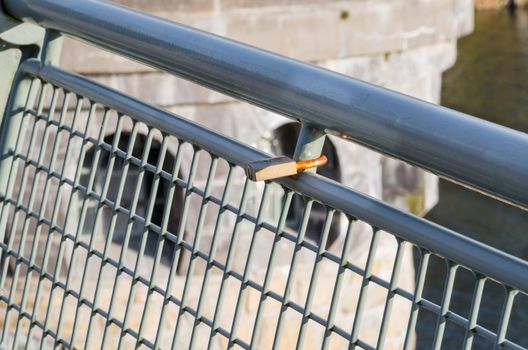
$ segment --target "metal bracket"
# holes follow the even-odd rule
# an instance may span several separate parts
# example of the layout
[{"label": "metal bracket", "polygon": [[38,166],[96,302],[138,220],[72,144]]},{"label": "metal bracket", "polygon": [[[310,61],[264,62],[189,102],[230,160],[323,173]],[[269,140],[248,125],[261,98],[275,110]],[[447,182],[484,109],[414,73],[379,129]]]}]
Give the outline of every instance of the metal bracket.
[{"label": "metal bracket", "polygon": [[[321,156],[326,136],[326,133],[303,122],[298,138],[293,158],[297,161],[301,161],[314,159]],[[315,168],[307,171],[315,172]]]}]

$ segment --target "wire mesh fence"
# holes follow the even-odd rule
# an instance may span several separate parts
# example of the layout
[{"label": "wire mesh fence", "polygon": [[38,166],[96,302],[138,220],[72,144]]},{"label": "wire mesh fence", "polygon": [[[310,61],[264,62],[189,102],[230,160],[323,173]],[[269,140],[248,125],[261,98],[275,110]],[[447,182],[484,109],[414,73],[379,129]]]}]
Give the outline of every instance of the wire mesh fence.
[{"label": "wire mesh fence", "polygon": [[[257,183],[247,180],[240,162],[225,149],[208,148],[186,128],[175,129],[159,127],[180,118],[149,106],[157,115],[131,114],[110,105],[109,100],[130,104],[139,102],[56,68],[49,68],[49,75],[41,74],[34,63],[23,68],[28,91],[18,87],[24,104],[7,115],[7,128],[12,140],[4,149],[3,157],[12,165],[4,170],[6,191],[0,201],[1,247],[0,286],[1,344],[8,348],[46,348],[59,345],[68,348],[127,348],[134,346],[153,348],[359,348],[414,349],[417,336],[436,350],[446,344],[462,347],[525,349],[526,290],[520,290],[479,272],[479,267],[464,265],[405,238],[405,232],[378,227],[343,205],[332,206],[319,197],[283,183]],[[430,264],[444,264],[443,293],[436,296],[428,294]],[[482,319],[481,305],[490,298],[497,304],[494,324]],[[474,291],[461,310],[451,308],[452,299],[463,298],[467,289]],[[206,130],[207,142],[227,143],[222,136]],[[249,147],[230,140],[232,152],[252,152]],[[350,201],[352,190],[346,189],[336,203]],[[434,331],[421,334],[421,324]],[[459,336],[444,340],[446,331]],[[422,220],[402,213],[408,220]]]}]

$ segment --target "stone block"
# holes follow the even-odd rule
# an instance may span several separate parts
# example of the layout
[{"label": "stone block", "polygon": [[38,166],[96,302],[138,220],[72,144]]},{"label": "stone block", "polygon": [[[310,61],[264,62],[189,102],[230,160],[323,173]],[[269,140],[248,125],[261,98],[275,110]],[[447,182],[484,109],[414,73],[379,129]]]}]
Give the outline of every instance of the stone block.
[{"label": "stone block", "polygon": [[[414,82],[432,74],[436,76],[454,63],[456,56],[456,44],[455,40],[450,40],[390,54],[384,54],[326,60],[318,63],[324,67],[356,78],[404,92],[429,101],[438,101],[437,92],[433,95],[423,93],[431,90],[405,88],[408,86],[413,86]],[[91,78],[105,85],[154,104],[168,107],[182,105],[182,109],[178,111],[182,116],[190,117],[196,114],[194,105],[211,104],[219,106],[222,115],[236,115],[240,113],[248,113],[247,106],[242,107],[238,103],[236,108],[229,105],[236,100],[229,97],[177,77],[159,72],[103,75],[96,75]],[[204,118],[214,123],[215,118],[208,112],[209,108],[204,106],[200,112],[208,114]],[[258,111],[260,120],[264,120],[267,116]],[[255,111],[259,108],[250,107]],[[241,107],[245,111],[238,111]]]},{"label": "stone block", "polygon": [[[156,14],[171,20],[297,59],[313,62],[339,58],[390,53],[433,44],[439,41],[449,41],[472,30],[472,16],[470,0],[445,0],[434,2],[419,0],[412,0],[411,6],[408,2],[383,0],[375,2],[356,1],[352,2],[333,2],[318,4],[310,2],[292,6],[251,7],[241,11],[214,12],[208,13],[167,9]],[[64,66],[73,70],[89,74],[123,73],[130,72],[148,72],[152,69],[101,50],[95,49],[81,43],[68,40],[65,44],[62,61]]]},{"label": "stone block", "polygon": [[386,52],[396,52],[426,45],[430,45],[436,42],[450,39],[456,37],[454,26],[453,5],[452,0],[434,2],[418,0],[411,1],[382,1],[366,5],[360,2],[355,2],[342,6],[342,11],[349,13],[348,19],[344,21],[344,46],[341,57],[361,55],[371,55]]},{"label": "stone block", "polygon": [[223,104],[227,102],[234,101],[234,99],[186,80],[174,76],[169,74],[153,71],[152,72],[123,74],[99,75],[91,77],[103,85],[122,91],[131,96],[158,105],[164,106],[181,105],[204,104]]},{"label": "stone block", "polygon": [[234,14],[226,16],[226,30],[225,35],[229,38],[290,57],[306,61],[318,61],[338,56],[341,49],[339,14],[337,10],[322,7],[316,11],[308,8],[270,12],[259,12],[248,14]]},{"label": "stone block", "polygon": [[[412,85],[421,79],[428,77],[432,74],[436,76],[454,64],[456,57],[456,43],[454,40],[437,42],[433,44],[403,51],[391,53],[344,58],[345,59],[333,59],[318,63],[323,67],[364,81],[396,90],[401,92],[401,87],[405,85]],[[416,89],[416,90],[403,92],[413,96],[435,102],[439,100],[427,98],[430,95],[423,95],[422,90]],[[436,89],[440,87],[435,85]]]},{"label": "stone block", "polygon": [[136,72],[155,71],[154,69],[126,58],[101,49],[83,42],[66,37],[64,41],[63,51],[61,57],[60,66],[66,69],[85,74],[114,74]]},{"label": "stone block", "polygon": [[331,2],[337,2],[334,0],[270,0],[220,0],[220,4],[219,6],[222,11],[226,11],[244,9],[256,9],[270,7],[302,6],[311,5],[325,5]]},{"label": "stone block", "polygon": [[473,32],[474,26],[474,5],[473,0],[455,0],[454,9],[456,32],[457,37],[460,37],[468,35]]},{"label": "stone block", "polygon": [[114,2],[146,12],[169,11],[194,12],[208,12],[213,10],[215,5],[215,0],[180,0],[176,1],[170,0],[158,0],[154,1],[150,0],[116,0]]}]

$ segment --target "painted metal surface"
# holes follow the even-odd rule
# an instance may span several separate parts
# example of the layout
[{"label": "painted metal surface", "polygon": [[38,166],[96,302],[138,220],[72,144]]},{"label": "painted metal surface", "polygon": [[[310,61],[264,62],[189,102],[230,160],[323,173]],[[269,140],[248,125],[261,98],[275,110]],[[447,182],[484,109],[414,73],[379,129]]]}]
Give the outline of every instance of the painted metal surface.
[{"label": "painted metal surface", "polygon": [[[263,209],[269,201],[269,183],[265,184],[256,215],[247,212],[247,178],[239,204],[231,205],[226,203],[236,169],[250,161],[264,158],[268,155],[179,117],[58,68],[40,65],[38,60],[29,60],[22,65],[20,74],[35,85],[41,80],[51,86],[40,90],[35,107],[26,104],[14,128],[17,141],[7,148],[13,162],[23,162],[21,189],[16,196],[8,192],[3,198],[2,220],[10,216],[9,206],[16,208],[12,218],[23,224],[22,241],[32,245],[30,257],[24,257],[24,247],[15,246],[13,225],[7,243],[0,243],[4,256],[18,258],[9,293],[0,297],[0,301],[8,305],[2,335],[3,344],[24,344],[23,338],[43,334],[40,343],[66,346],[111,346],[110,329],[115,326],[121,329],[118,345],[131,336],[135,343],[151,348],[159,347],[165,335],[160,327],[155,337],[145,332],[149,310],[153,310],[155,295],[164,298],[159,324],[165,323],[169,305],[179,306],[171,344],[184,344],[185,334],[183,317],[189,315],[195,319],[195,325],[186,345],[196,347],[202,340],[195,331],[199,323],[211,328],[208,339],[210,347],[220,338],[225,338],[229,347],[255,348],[260,333],[265,301],[269,299],[282,304],[281,312],[273,335],[275,347],[281,345],[287,311],[300,313],[302,320],[295,343],[302,348],[307,336],[307,323],[313,322],[325,330],[322,346],[327,347],[332,336],[341,337],[354,347],[369,349],[382,348],[389,328],[392,302],[396,298],[402,298],[412,303],[405,348],[412,349],[412,336],[419,312],[426,310],[437,316],[434,347],[441,348],[445,326],[450,323],[462,328],[467,333],[466,344],[471,344],[474,334],[506,348],[524,349],[505,337],[512,307],[518,293],[528,292],[528,263],[508,255],[417,217],[400,211],[342,185],[315,174],[304,174],[296,178],[277,181],[285,190],[279,221],[274,224],[263,216]],[[73,283],[75,269],[70,269],[64,282],[60,278],[60,266],[55,266],[55,272],[45,270],[46,262],[38,264],[35,239],[27,241],[27,224],[36,217],[40,227],[55,227],[48,234],[44,256],[51,257],[51,237],[55,234],[63,234],[62,242],[73,242],[72,262],[85,251],[119,269],[115,281],[132,278],[124,319],[110,318],[115,312],[115,288],[109,305],[104,303],[99,290],[104,281],[99,273],[94,299],[86,297],[86,263],[80,286]],[[141,174],[154,173],[153,187],[161,181],[169,181],[174,188],[181,187],[185,192],[182,209],[182,220],[176,232],[168,231],[165,219],[160,226],[152,223],[154,196],[148,197],[149,209],[143,215],[135,210],[141,188],[139,179],[134,187],[126,190],[134,192],[132,204],[119,204],[125,190],[126,172],[121,178],[117,198],[108,193],[111,182],[108,175],[101,190],[93,188],[99,160],[104,155],[111,160],[124,159],[129,166],[137,166]],[[463,269],[501,285],[507,292],[497,332],[484,327],[475,320],[482,291],[477,287],[470,317],[466,318],[448,309],[457,271]],[[126,265],[122,259],[126,253],[112,254],[108,247],[112,239],[112,224],[103,249],[95,246],[95,231],[91,231],[88,241],[81,234],[89,199],[99,202],[98,213],[108,206],[113,217],[128,215],[128,236],[134,221],[144,226],[139,255],[133,266]],[[22,194],[31,168],[38,168],[48,185],[52,179],[60,179],[60,186],[70,186],[82,203],[75,232],[68,232],[68,223],[61,224],[54,215],[48,220],[45,207],[35,211],[36,186],[31,189],[27,205]],[[23,266],[30,266],[29,277],[34,274],[52,282],[54,295],[60,295],[62,289],[69,290],[76,303],[73,326],[65,320],[69,317],[66,298],[62,299],[57,327],[53,322],[49,305],[44,321],[38,321],[35,307],[27,302],[31,278],[26,277],[20,302],[16,287]],[[50,154],[43,151],[54,128],[60,128],[69,140],[81,137],[83,143],[94,147],[95,155],[90,164],[88,180],[81,180],[79,174],[85,161],[87,147],[83,147],[80,154],[68,154],[61,164],[76,162],[75,176],[52,170],[59,165],[53,150]],[[219,206],[217,221],[229,213],[237,217],[225,262],[219,261],[215,254],[218,243],[216,230],[209,251],[199,249],[204,219],[213,206]],[[162,251],[159,246],[173,241],[175,248],[166,285],[157,285],[153,278],[140,274],[149,230],[158,234],[158,254]],[[336,324],[334,319],[344,277],[346,271],[361,274],[363,281],[358,298],[354,324],[348,330]],[[376,344],[369,344],[360,337],[367,300],[373,284],[387,290],[386,305]],[[114,110],[118,113],[117,131],[127,115],[134,121],[132,135],[136,135],[140,124],[147,125],[149,132],[139,157],[132,153],[133,136],[125,150],[119,144],[120,130],[109,145],[102,136],[109,123],[109,116]],[[77,101],[88,100],[90,104],[86,125],[94,125],[97,104],[105,108],[97,136],[88,136],[88,128],[74,122],[82,112],[78,101],[72,126],[65,125],[65,102],[56,103],[61,90],[77,95]],[[450,269],[446,277],[444,294],[440,305],[421,297],[430,255],[444,260]],[[318,287],[318,276],[323,265],[330,262],[338,265],[334,292],[327,316],[311,309]],[[305,250],[316,256],[305,302],[301,304],[290,299],[288,290],[294,282],[298,256]],[[274,291],[270,286],[275,265],[276,247],[286,241],[296,245],[285,292]],[[176,136],[181,150],[186,143],[193,147],[190,171],[186,179],[177,177],[180,161],[171,172],[162,168],[169,138]],[[404,244],[411,244],[421,249],[415,292],[397,287]],[[380,278],[374,271],[377,249],[384,230],[393,234],[398,243],[390,281]],[[354,236],[352,228],[362,221],[373,227],[368,257],[364,268],[348,260],[347,253]],[[250,272],[259,251],[257,239],[264,229],[276,234],[265,276],[261,282],[254,281]],[[327,251],[325,242],[334,216],[342,214],[347,218],[348,228],[342,252]],[[251,288],[261,293],[251,337],[244,340],[239,333],[244,306]],[[325,203],[326,213],[320,241],[314,244],[304,238],[313,201]],[[301,194],[306,200],[304,220],[297,233],[287,231],[284,225],[293,193]],[[253,232],[243,271],[233,268],[234,252],[240,241],[242,223],[247,220],[252,224]],[[203,307],[213,268],[224,273],[212,318],[204,313]],[[240,283],[231,327],[222,326],[223,305],[229,296],[227,284],[231,279]],[[205,260],[209,266],[202,275],[203,281],[200,298],[196,308],[190,304],[191,282],[198,262]],[[184,239],[184,229],[192,197],[197,195],[201,200],[194,239]],[[143,285],[150,291],[140,325],[133,326],[132,300]],[[210,185],[215,180],[218,161],[230,163],[224,193],[219,197],[210,193]],[[184,287],[180,295],[174,292],[179,257],[185,252],[191,252],[190,263],[183,279]],[[156,130],[163,131],[161,152],[154,164],[147,159]],[[102,338],[95,338],[89,330],[96,326],[96,316],[107,319]],[[91,311],[88,331],[80,331],[80,309],[88,307]],[[44,123],[43,137],[33,130],[29,136],[24,130],[33,123]],[[202,186],[193,182],[199,171],[206,171],[207,181]],[[207,168],[198,168],[199,156],[211,157]],[[22,332],[24,318],[32,319],[28,334]],[[16,319],[16,332],[10,336],[7,324]],[[66,243],[60,243],[58,256],[67,254]],[[4,285],[8,279],[4,264],[0,281]],[[74,213],[73,193],[66,207]],[[17,178],[16,167],[11,167],[10,179]],[[161,269],[160,260],[156,257],[153,269]],[[66,214],[67,220],[76,220],[76,214]],[[168,218],[170,205],[166,205],[163,216]],[[54,202],[53,214],[63,204]],[[37,296],[44,290],[39,281]],[[61,111],[59,120],[54,114],[55,109]],[[44,197],[51,192],[46,184]],[[124,243],[120,249],[126,252],[128,245]],[[55,139],[52,150],[61,142]],[[45,101],[51,101],[48,113]],[[22,145],[30,141],[26,152]],[[481,286],[483,278],[475,280]]]},{"label": "painted metal surface", "polygon": [[[263,337],[271,338],[274,348],[285,344],[284,334],[291,331],[288,315],[294,312],[300,320],[294,331],[296,347],[310,346],[313,325],[322,333],[320,348],[328,348],[337,337],[351,348],[377,349],[385,347],[391,328],[393,306],[400,298],[410,305],[403,348],[413,349],[415,328],[422,312],[432,313],[436,318],[433,347],[440,350],[447,326],[457,326],[465,334],[464,347],[469,350],[477,337],[498,348],[527,349],[507,337],[514,309],[528,293],[528,263],[398,209],[311,172],[263,184],[258,196],[250,198],[254,183],[244,177],[241,166],[269,155],[190,121],[53,66],[60,52],[62,31],[303,122],[295,154],[296,161],[318,157],[328,131],[521,205],[528,205],[526,135],[320,69],[114,5],[97,1],[3,0],[13,15],[49,28],[39,57],[22,62],[2,126],[0,178],[0,282],[1,346],[88,348],[142,346],[150,348],[214,346],[221,342],[228,348],[255,349]],[[490,283],[505,292],[496,330],[479,323],[479,306]],[[423,297],[430,257],[445,263],[447,271],[441,301],[429,300]],[[475,288],[468,316],[449,309],[461,271],[470,272]],[[365,319],[374,287],[382,290],[384,305],[374,343],[364,339]],[[360,279],[352,323],[338,323],[340,300],[347,292],[347,275],[354,274]],[[416,250],[418,265],[414,290],[407,290],[398,284],[407,245]],[[375,268],[384,238],[396,242],[390,277],[383,278]],[[334,268],[333,289],[324,312],[316,308],[317,294],[329,264]],[[363,265],[348,258],[361,224],[368,229],[366,259]],[[273,285],[283,244],[293,247],[283,290],[277,290]],[[292,295],[305,254],[313,255],[304,299],[296,300]],[[306,237],[314,203],[322,203],[324,216],[317,241]],[[286,225],[293,196],[302,196],[303,217],[296,230]],[[261,279],[254,276],[255,261],[263,254],[259,238],[271,232],[271,250],[264,252],[267,264]],[[274,185],[283,193],[277,221],[265,215]],[[326,244],[333,225],[345,227],[341,251],[330,250]],[[244,316],[253,291],[259,295],[248,335]],[[266,310],[271,302],[280,306],[273,329],[266,328]],[[225,257],[218,256],[224,222],[229,222],[230,234]],[[212,217],[215,223],[208,249],[201,248],[207,232],[205,221]],[[236,252],[246,238],[248,250],[242,265],[236,265]],[[180,218],[175,227],[169,224],[177,201]],[[137,253],[130,263],[126,257],[135,238]],[[142,289],[147,291],[139,313],[135,309]],[[238,180],[241,192],[234,203],[230,198]],[[178,268],[185,253],[189,263],[181,275]],[[170,246],[169,263],[162,263],[164,246]],[[193,279],[202,280],[197,296],[193,294]],[[96,260],[97,278],[92,282],[89,272]],[[108,226],[102,236],[96,224],[105,220]],[[126,293],[122,313],[118,312],[120,294]],[[158,192],[162,192],[163,210],[157,211]],[[151,261],[146,252],[150,243],[156,247]],[[116,270],[112,278],[104,278],[107,267]],[[175,152],[171,167],[165,166],[171,150]],[[161,283],[154,277],[165,269],[166,277]],[[223,184],[221,194],[212,190],[217,181]],[[115,247],[114,236],[123,233],[123,241]],[[111,140],[106,137],[107,128],[116,128]],[[156,332],[148,332],[154,314]],[[232,303],[232,315],[226,315],[225,306]],[[94,226],[86,225],[93,209]],[[107,280],[116,281],[105,294]],[[215,302],[212,312],[206,308],[211,299]],[[186,236],[186,228],[192,224],[192,236]],[[117,340],[111,337],[117,327]],[[118,167],[120,176],[112,177]],[[146,275],[142,268],[152,267]]]}]

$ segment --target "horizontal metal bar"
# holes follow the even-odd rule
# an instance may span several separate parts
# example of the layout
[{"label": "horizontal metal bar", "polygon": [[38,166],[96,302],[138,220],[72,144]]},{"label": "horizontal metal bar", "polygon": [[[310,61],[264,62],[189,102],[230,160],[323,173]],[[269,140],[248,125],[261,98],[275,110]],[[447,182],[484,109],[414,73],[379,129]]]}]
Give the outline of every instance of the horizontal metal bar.
[{"label": "horizontal metal bar", "polygon": [[319,129],[334,133],[452,180],[522,207],[528,207],[528,135],[363,82],[326,70],[149,15],[106,2],[94,0],[3,0],[6,10],[14,17],[60,31],[117,53],[172,73],[228,95],[244,100],[294,119],[301,120]]},{"label": "horizontal metal bar", "polygon": [[[346,187],[339,183],[315,174],[302,174],[295,179],[285,178],[277,182],[282,185],[350,215],[455,262],[500,282],[528,293],[528,262],[522,260],[423,219],[396,209],[375,199]],[[41,67],[39,61],[31,60],[25,62],[21,68],[25,72],[36,75],[47,81],[70,91],[78,93],[87,98],[127,115],[136,120],[175,136],[181,140],[194,144],[221,158],[238,165],[244,164],[270,156],[267,154],[195,124],[182,118],[103,86],[78,75],[50,66]]]}]

